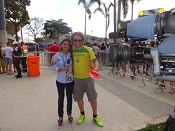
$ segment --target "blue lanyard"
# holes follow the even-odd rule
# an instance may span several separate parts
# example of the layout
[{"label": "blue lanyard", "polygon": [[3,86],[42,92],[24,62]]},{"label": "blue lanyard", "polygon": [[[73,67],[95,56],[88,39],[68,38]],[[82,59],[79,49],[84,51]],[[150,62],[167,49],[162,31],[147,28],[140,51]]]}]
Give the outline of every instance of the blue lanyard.
[{"label": "blue lanyard", "polygon": [[[64,56],[65,55],[61,56],[64,66],[66,65],[66,62],[63,57],[64,57]],[[65,59],[66,59],[67,58],[65,58]]]}]

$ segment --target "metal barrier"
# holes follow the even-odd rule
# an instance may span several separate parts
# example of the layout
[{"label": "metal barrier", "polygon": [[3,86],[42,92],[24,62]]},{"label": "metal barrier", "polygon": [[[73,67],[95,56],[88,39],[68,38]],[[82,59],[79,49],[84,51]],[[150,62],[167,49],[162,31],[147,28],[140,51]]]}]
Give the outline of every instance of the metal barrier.
[{"label": "metal barrier", "polygon": [[100,50],[99,52],[98,50],[97,57],[99,65],[99,69],[103,69],[105,67],[106,68],[111,67],[112,64],[109,60],[109,52],[108,52],[105,50]]},{"label": "metal barrier", "polygon": [[52,68],[53,67],[52,60],[52,53],[53,53],[55,52],[41,51],[35,51],[31,52],[32,51],[28,52],[28,55],[31,56],[32,55],[36,55],[40,57],[40,68]]}]

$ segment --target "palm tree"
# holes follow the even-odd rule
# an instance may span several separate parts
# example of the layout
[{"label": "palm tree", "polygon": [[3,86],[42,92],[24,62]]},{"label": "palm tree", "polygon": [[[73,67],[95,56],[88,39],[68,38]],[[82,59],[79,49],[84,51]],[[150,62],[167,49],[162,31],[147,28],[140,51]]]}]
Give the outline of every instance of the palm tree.
[{"label": "palm tree", "polygon": [[[121,0],[122,4],[123,8],[123,14],[124,18],[126,18],[128,11],[129,7],[128,2],[128,0]],[[133,20],[133,9],[134,1],[140,2],[142,0],[130,0],[131,4],[132,8],[131,6],[132,9],[130,10],[132,10],[131,15],[131,20]],[[119,0],[119,1],[120,1],[120,0]]]},{"label": "palm tree", "polygon": [[90,15],[89,16],[89,19],[91,19],[91,12],[90,8],[94,3],[98,3],[99,7],[101,2],[100,0],[89,0],[89,2],[88,2],[85,0],[79,0],[78,3],[78,5],[82,4],[85,10],[85,19],[84,32],[85,37],[86,35],[86,14]]},{"label": "palm tree", "polygon": [[104,16],[106,21],[105,22],[105,44],[107,44],[107,31],[109,26],[110,20],[110,9],[112,5],[113,7],[113,5],[111,2],[110,5],[108,7],[104,4],[106,3],[100,3],[103,5],[104,9],[104,11],[100,6],[96,9],[95,9],[94,13],[96,13],[98,11]]}]

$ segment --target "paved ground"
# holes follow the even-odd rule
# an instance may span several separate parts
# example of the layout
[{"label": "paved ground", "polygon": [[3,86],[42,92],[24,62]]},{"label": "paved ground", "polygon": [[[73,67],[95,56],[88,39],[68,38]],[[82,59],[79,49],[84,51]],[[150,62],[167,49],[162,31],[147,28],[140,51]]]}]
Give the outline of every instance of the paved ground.
[{"label": "paved ground", "polygon": [[[98,127],[91,121],[92,115],[91,108],[85,96],[85,106],[86,118],[84,122],[80,125],[76,125],[76,120],[79,116],[79,112],[76,102],[73,103],[73,113],[74,121],[71,125],[67,120],[67,116],[65,113],[63,126],[59,127],[57,124],[57,92],[55,82],[56,77],[56,73],[49,69],[40,69],[41,75],[38,77],[29,77],[24,75],[22,79],[15,79],[13,75],[0,75],[0,131],[68,131],[132,131],[144,127],[148,123],[161,122],[166,120],[169,114],[173,112],[175,94],[168,94],[166,91],[168,88],[163,91],[162,93],[160,89],[154,92],[156,88],[155,84],[151,81],[145,80],[140,84],[140,77],[132,81],[128,75],[124,78],[117,77],[111,73],[108,75],[110,70],[106,69],[99,71],[103,79],[104,80],[96,80],[96,88],[98,92],[98,114],[104,123],[104,127]],[[142,85],[144,81],[146,86],[139,86],[137,85]]]}]

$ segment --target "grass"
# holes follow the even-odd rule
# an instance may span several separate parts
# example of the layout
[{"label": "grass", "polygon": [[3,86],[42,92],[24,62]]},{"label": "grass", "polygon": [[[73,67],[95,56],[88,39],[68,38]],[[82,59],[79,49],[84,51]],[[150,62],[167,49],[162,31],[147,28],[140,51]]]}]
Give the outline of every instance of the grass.
[{"label": "grass", "polygon": [[149,124],[144,128],[137,130],[138,131],[164,131],[165,126],[165,122],[161,122],[163,123],[153,124]]}]

